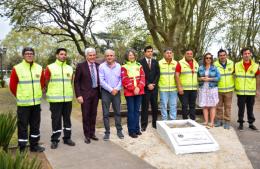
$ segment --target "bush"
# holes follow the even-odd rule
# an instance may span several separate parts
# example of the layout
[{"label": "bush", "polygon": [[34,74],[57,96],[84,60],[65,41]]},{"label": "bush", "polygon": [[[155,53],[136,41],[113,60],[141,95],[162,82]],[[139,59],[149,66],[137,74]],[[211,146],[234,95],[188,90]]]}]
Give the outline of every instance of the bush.
[{"label": "bush", "polygon": [[41,167],[41,162],[38,161],[37,158],[29,159],[28,155],[23,153],[21,153],[18,151],[16,151],[16,155],[12,155],[9,151],[8,153],[2,150],[0,150],[0,169],[40,169]]},{"label": "bush", "polygon": [[0,148],[2,147],[4,151],[7,151],[10,141],[16,129],[16,121],[17,123],[16,117],[14,113],[3,113],[1,114],[0,115],[0,144]]}]

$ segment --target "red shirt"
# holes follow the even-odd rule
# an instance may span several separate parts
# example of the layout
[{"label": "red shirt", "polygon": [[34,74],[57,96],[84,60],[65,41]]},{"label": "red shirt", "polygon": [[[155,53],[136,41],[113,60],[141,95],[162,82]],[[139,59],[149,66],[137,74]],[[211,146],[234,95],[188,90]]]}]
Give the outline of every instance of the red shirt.
[{"label": "red shirt", "polygon": [[44,73],[45,79],[45,81],[48,82],[49,81],[51,77],[51,73],[48,67],[47,66]]},{"label": "red shirt", "polygon": [[[178,63],[176,67],[176,70],[175,71],[179,73],[181,73],[181,66],[179,62]],[[193,71],[193,60],[189,60],[191,61],[186,61],[190,66],[190,67]]]},{"label": "red shirt", "polygon": [[[251,61],[248,63],[243,62],[244,68],[246,72],[248,69],[251,65]],[[258,69],[255,75],[258,76],[256,75],[260,75],[260,70]]]},{"label": "red shirt", "polygon": [[[9,87],[13,95],[16,96],[17,88],[18,83],[19,81],[15,68],[13,68],[10,76],[10,80]],[[41,88],[43,89],[45,84],[43,83],[45,83],[44,76],[44,72],[43,70],[40,78]]]}]

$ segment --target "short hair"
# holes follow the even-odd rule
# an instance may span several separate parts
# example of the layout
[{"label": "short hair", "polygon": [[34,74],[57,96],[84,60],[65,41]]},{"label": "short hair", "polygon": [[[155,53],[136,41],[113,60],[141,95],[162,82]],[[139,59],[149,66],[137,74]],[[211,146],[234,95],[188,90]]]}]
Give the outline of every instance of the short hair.
[{"label": "short hair", "polygon": [[169,51],[173,52],[172,48],[167,47],[167,49],[166,47],[163,51],[164,53],[168,51]]},{"label": "short hair", "polygon": [[22,54],[24,57],[25,52],[29,51],[33,52],[33,56],[35,53],[35,52],[33,48],[31,47],[25,47],[24,49],[23,47]]},{"label": "short hair", "polygon": [[96,50],[94,48],[88,47],[90,48],[86,48],[85,51],[85,55],[87,55],[92,52],[96,54]]},{"label": "short hair", "polygon": [[104,51],[106,52],[104,53],[105,55],[109,52],[112,52],[115,57],[115,51],[111,49],[108,49]]},{"label": "short hair", "polygon": [[226,50],[222,49],[220,49],[217,53],[219,57],[220,53],[225,52],[225,54],[227,54]]},{"label": "short hair", "polygon": [[133,49],[128,49],[124,55],[125,61],[129,61],[128,57],[130,53],[134,53],[133,54],[135,57],[135,61],[137,58],[136,51]]},{"label": "short hair", "polygon": [[144,48],[144,52],[145,52],[149,49],[152,49],[153,51],[153,47],[150,45],[149,45]]},{"label": "short hair", "polygon": [[242,56],[244,52],[248,50],[252,53],[253,53],[251,48],[249,47],[246,47],[242,48],[240,53],[241,53]]},{"label": "short hair", "polygon": [[213,60],[214,62],[213,57],[213,55],[210,53],[208,52],[204,54],[203,57],[203,65],[206,65],[205,59],[206,61],[206,56],[209,55],[211,56],[211,65],[213,65]]},{"label": "short hair", "polygon": [[183,51],[186,53],[188,51],[192,51],[193,53],[193,49],[191,48],[187,48]]},{"label": "short hair", "polygon": [[60,53],[61,51],[65,51],[67,54],[67,49],[63,48],[57,48],[55,55],[56,53],[56,55]]}]

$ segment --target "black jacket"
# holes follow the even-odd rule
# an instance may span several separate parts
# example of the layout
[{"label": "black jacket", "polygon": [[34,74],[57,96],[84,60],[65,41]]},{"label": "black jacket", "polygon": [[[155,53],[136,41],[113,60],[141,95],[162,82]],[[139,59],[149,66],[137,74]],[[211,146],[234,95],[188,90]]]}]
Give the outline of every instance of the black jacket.
[{"label": "black jacket", "polygon": [[149,67],[145,57],[144,58],[140,60],[140,62],[143,67],[143,69],[145,73],[145,78],[146,82],[145,86],[145,90],[148,90],[147,85],[151,83],[155,84],[155,89],[159,88],[158,87],[158,83],[160,75],[160,73],[159,64],[157,60],[153,59],[151,61],[151,69],[149,69]]}]

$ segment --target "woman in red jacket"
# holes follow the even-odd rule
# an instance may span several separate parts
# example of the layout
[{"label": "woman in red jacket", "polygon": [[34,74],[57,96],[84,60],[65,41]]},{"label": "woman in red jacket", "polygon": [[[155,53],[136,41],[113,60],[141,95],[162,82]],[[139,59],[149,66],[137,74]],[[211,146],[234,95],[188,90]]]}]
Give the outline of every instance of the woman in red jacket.
[{"label": "woman in red jacket", "polygon": [[145,75],[142,67],[141,64],[136,61],[136,55],[134,50],[131,49],[126,52],[125,57],[126,62],[127,63],[122,66],[121,71],[122,85],[124,89],[124,94],[126,99],[128,112],[127,115],[128,121],[127,119],[128,130],[129,136],[133,138],[137,138],[139,134],[140,135],[141,135],[139,123],[139,112],[142,96],[140,96],[144,94],[145,79]]}]

